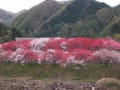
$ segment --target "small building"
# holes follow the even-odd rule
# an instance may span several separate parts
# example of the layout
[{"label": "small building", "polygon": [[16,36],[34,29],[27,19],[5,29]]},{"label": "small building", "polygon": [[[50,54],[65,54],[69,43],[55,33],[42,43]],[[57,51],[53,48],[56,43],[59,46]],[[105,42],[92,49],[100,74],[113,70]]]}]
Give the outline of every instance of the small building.
[{"label": "small building", "polygon": [[16,41],[21,40],[31,40],[36,39],[38,38],[32,37],[16,37],[15,39]]}]

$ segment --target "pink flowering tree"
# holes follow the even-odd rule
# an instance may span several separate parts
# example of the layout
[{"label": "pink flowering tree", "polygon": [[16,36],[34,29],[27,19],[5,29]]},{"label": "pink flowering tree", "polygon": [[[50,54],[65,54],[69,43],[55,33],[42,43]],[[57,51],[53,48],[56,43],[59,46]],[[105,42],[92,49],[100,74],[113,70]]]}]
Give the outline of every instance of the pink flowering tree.
[{"label": "pink flowering tree", "polygon": [[98,63],[109,64],[112,63],[110,64],[116,63],[120,63],[120,56],[119,58],[120,54],[120,53],[116,51],[112,50],[104,49],[102,49],[93,53],[93,56],[89,57],[88,60],[88,61]]}]

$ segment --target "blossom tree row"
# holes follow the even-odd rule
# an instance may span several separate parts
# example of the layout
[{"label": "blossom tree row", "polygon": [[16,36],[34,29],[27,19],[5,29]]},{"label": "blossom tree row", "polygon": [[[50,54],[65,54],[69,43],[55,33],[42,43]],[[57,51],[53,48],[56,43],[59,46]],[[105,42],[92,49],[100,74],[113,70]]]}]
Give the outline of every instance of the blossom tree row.
[{"label": "blossom tree row", "polygon": [[38,39],[30,40],[26,40],[12,41],[1,44],[0,45],[0,62],[9,62],[7,61],[16,62],[14,63],[18,62],[22,63],[35,62],[39,64],[43,62],[50,63],[57,63],[66,65],[71,64],[76,64],[95,63],[120,63],[120,43],[114,40],[110,39],[100,38],[96,39],[86,38],[40,38]]}]

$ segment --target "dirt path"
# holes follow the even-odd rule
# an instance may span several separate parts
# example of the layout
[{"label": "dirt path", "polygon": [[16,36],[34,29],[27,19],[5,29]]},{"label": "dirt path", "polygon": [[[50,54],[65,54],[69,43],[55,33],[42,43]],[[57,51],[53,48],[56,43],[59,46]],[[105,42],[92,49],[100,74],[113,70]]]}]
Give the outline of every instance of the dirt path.
[{"label": "dirt path", "polygon": [[113,87],[107,88],[101,85],[92,84],[88,83],[74,82],[64,82],[56,81],[56,82],[54,81],[50,82],[49,80],[45,82],[45,81],[38,80],[34,80],[27,78],[11,78],[13,79],[0,78],[0,90],[120,90],[120,87]]}]

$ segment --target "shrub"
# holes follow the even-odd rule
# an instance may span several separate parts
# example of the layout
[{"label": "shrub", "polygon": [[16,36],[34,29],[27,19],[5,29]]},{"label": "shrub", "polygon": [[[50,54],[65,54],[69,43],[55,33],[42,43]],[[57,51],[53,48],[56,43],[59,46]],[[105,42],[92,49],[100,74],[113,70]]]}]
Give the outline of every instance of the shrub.
[{"label": "shrub", "polygon": [[95,83],[97,84],[106,85],[104,86],[110,87],[114,87],[115,86],[120,87],[120,80],[119,79],[111,78],[103,78],[99,80]]}]

